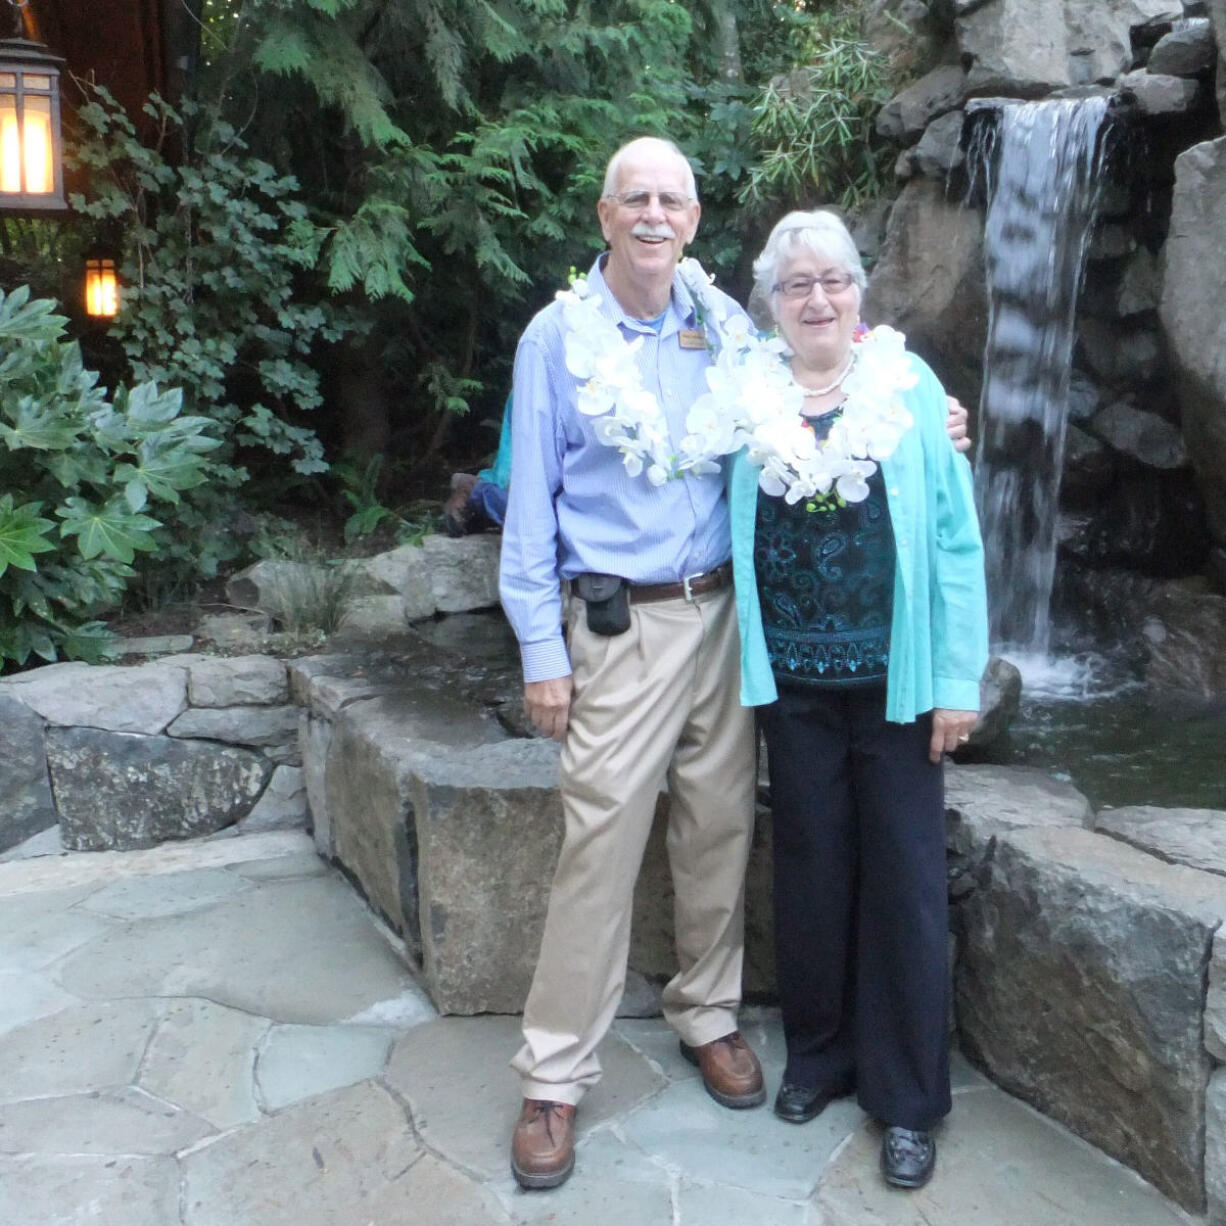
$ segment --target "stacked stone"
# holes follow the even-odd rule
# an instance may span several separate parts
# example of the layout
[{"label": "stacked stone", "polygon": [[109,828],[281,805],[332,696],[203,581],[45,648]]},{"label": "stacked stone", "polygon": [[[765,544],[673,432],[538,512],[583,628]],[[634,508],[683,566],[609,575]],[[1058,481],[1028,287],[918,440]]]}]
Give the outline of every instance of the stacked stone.
[{"label": "stacked stone", "polygon": [[1084,797],[1068,786],[1017,768],[961,767],[948,776],[947,798],[957,934],[956,1009],[961,1047],[998,1083],[1140,1172],[1161,1190],[1216,1225],[1226,1221],[1226,1021],[1226,954],[1219,931],[1226,914],[1226,813],[1210,810],[1122,808],[1094,815]]},{"label": "stacked stone", "polygon": [[130,667],[61,663],[0,680],[0,706],[7,751],[0,756],[0,772],[5,776],[2,847],[58,823],[63,845],[72,851],[150,847],[165,840],[206,835],[231,827],[249,831],[305,824],[305,794],[297,741],[299,712],[290,699],[285,664],[262,656],[219,658],[190,654]]},{"label": "stacked stone", "polygon": [[[405,632],[410,624],[435,616],[498,606],[498,561],[501,537],[497,534],[477,535],[456,539],[435,535],[425,537],[420,545],[405,545],[369,558],[349,562],[351,592],[343,627],[348,636],[374,638]],[[226,586],[231,603],[280,618],[295,587],[309,582],[309,564],[282,560],[264,560],[237,574]]]}]

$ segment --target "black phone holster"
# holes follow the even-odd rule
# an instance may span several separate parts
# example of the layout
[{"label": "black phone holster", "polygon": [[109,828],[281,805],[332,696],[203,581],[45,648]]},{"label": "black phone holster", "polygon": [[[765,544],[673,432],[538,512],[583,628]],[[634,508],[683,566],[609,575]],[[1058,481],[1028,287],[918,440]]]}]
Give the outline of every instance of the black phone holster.
[{"label": "black phone holster", "polygon": [[630,625],[629,602],[629,583],[618,576],[584,572],[572,581],[573,590],[585,602],[587,626],[591,632],[605,636],[616,636],[628,630]]}]

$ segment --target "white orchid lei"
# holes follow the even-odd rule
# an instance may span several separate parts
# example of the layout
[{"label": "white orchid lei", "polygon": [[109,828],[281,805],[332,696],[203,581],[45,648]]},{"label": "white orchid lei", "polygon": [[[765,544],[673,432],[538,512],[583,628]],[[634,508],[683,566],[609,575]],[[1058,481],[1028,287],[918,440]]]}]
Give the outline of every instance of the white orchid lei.
[{"label": "white orchid lei", "polygon": [[880,461],[889,457],[914,421],[899,395],[918,381],[905,354],[903,334],[884,326],[869,331],[852,346],[853,367],[841,385],[846,396],[826,438],[819,441],[802,416],[803,390],[794,380],[785,359],[786,347],[779,338],[751,338],[741,352],[722,351],[706,375],[711,391],[694,405],[690,415],[697,421],[719,416],[736,422],[736,442],[746,448],[749,461],[760,467],[759,486],[767,495],[782,496],[789,505],[804,500],[809,511],[840,502],[860,502],[869,494],[867,482]]},{"label": "white orchid lei", "polygon": [[792,504],[804,498],[811,511],[837,501],[858,502],[868,496],[867,480],[913,422],[897,394],[917,382],[905,355],[903,334],[879,326],[854,345],[854,364],[843,384],[846,395],[841,416],[821,443],[802,419],[803,393],[786,364],[787,347],[778,337],[758,337],[744,313],[734,312],[708,292],[713,282],[695,259],[685,259],[679,266],[680,277],[690,292],[713,359],[705,375],[709,390],[690,407],[678,455],[670,440],[665,415],[656,397],[645,388],[635,356],[644,338],[626,343],[615,323],[602,313],[599,296],[582,277],[573,276],[570,290],[558,292],[566,328],[565,357],[568,370],[582,382],[578,394],[578,411],[596,419],[595,432],[602,443],[618,449],[630,477],[643,473],[654,486],[686,474],[703,475],[719,473],[718,458],[746,447],[750,461],[760,466],[759,488]]},{"label": "white orchid lei", "polygon": [[[572,272],[570,289],[558,292],[566,331],[564,344],[566,367],[581,382],[576,406],[583,415],[595,418],[594,429],[601,442],[620,451],[625,469],[632,478],[644,472],[649,483],[657,486],[685,474],[711,475],[720,473],[719,458],[737,449],[731,422],[726,432],[698,434],[692,431],[682,440],[679,451],[672,444],[665,414],[656,396],[645,387],[635,356],[643,343],[642,336],[626,343],[616,324],[601,311],[601,299],[585,278]],[[725,314],[704,289],[712,283],[695,259],[682,261],[682,277],[691,292],[701,279],[702,289],[701,315],[708,347],[714,352],[719,344],[712,331],[719,328]]]}]

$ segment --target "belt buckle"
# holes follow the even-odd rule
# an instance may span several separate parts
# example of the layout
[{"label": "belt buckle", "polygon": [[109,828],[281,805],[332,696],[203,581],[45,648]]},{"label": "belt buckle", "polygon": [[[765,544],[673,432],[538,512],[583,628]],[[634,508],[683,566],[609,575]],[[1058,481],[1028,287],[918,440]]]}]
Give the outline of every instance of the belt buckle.
[{"label": "belt buckle", "polygon": [[686,602],[693,603],[696,597],[691,586],[692,581],[702,578],[705,572],[701,572],[697,574],[683,577],[681,584],[683,591],[683,596]]}]

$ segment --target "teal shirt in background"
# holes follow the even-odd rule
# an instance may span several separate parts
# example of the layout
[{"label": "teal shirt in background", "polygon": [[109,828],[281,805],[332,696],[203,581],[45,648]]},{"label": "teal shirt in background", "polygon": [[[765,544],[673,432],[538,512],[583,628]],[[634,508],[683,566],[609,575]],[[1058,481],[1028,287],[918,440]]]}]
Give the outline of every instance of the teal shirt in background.
[{"label": "teal shirt in background", "polygon": [[[890,458],[881,463],[896,546],[893,604],[887,684],[886,719],[903,724],[936,707],[959,710],[979,710],[979,681],[988,658],[987,611],[982,542],[974,503],[970,465],[955,451],[946,431],[947,405],[943,389],[926,363],[911,353],[910,362],[920,381],[902,396],[915,421]],[[754,564],[754,535],[760,470],[741,451],[727,468],[736,600],[741,641],[741,703],[749,707],[773,702],[777,696],[763,629]]]},{"label": "teal shirt in background", "polygon": [[511,473],[511,419],[513,394],[507,396],[504,410],[498,450],[492,466],[482,470],[477,474],[479,480],[496,485],[505,490],[509,488]]}]

